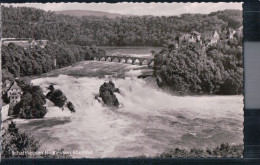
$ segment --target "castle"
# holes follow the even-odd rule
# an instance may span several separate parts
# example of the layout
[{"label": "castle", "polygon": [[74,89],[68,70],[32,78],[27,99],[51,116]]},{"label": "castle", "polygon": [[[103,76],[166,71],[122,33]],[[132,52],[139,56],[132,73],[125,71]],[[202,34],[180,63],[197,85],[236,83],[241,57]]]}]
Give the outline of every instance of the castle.
[{"label": "castle", "polygon": [[242,35],[242,31],[243,27],[241,27],[236,30],[235,30],[232,28],[228,28],[228,29],[226,32],[225,30],[221,32],[221,31],[214,30],[212,31],[206,31],[202,33],[200,33],[196,31],[192,31],[189,33],[185,33],[177,37],[176,40],[177,40],[176,45],[179,45],[174,47],[178,48],[179,46],[186,45],[183,43],[194,43],[201,47],[207,47],[216,44],[221,40],[220,33],[222,33],[225,35],[224,40],[233,40],[235,34],[239,37],[243,36]]}]

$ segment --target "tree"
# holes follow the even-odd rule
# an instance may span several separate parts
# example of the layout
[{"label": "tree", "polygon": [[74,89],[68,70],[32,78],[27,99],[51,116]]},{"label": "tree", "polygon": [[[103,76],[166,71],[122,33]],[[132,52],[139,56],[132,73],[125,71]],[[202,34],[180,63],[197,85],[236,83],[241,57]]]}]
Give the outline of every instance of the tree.
[{"label": "tree", "polygon": [[2,139],[1,138],[2,144],[1,142],[2,149],[1,156],[2,158],[21,157],[28,157],[28,153],[26,152],[36,152],[39,148],[39,143],[32,137],[27,136],[25,133],[20,133],[20,132],[17,127],[16,129],[16,125],[12,120],[10,124],[9,124],[7,129],[3,130]]},{"label": "tree", "polygon": [[15,105],[15,106],[13,109],[13,115],[19,116],[20,118],[31,119],[36,118],[40,118],[44,117],[47,112],[47,110],[45,106],[43,105],[46,103],[46,99],[40,87],[38,86],[28,86],[21,98],[21,101]]}]

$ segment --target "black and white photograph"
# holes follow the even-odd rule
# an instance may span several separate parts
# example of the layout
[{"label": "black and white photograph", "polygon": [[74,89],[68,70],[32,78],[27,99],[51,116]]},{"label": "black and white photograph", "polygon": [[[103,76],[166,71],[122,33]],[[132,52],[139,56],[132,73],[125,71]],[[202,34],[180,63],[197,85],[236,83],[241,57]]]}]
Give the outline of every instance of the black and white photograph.
[{"label": "black and white photograph", "polygon": [[82,158],[242,158],[244,146],[243,141],[244,104],[243,87],[243,30],[242,3],[136,3],[125,2],[121,3],[39,3],[1,4],[1,69],[2,73],[1,128],[1,158],[49,158],[53,159]]}]

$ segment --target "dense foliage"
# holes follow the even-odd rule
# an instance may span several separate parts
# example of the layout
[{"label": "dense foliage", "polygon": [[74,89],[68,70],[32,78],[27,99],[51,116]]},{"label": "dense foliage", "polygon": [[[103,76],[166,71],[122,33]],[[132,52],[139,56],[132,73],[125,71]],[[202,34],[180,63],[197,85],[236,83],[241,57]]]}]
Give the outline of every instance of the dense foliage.
[{"label": "dense foliage", "polygon": [[[190,44],[185,47],[179,49],[175,49],[170,45],[155,56],[155,75],[156,75],[158,84],[163,87],[170,89],[170,91],[183,94],[184,93],[219,94],[241,94],[243,89],[243,67],[242,48],[239,43],[239,41],[233,41],[232,43],[225,43],[228,41],[221,41],[217,45],[209,47],[207,50],[200,49],[197,45]],[[233,42],[236,42],[234,47],[232,44],[235,44]]]},{"label": "dense foliage", "polygon": [[189,151],[182,149],[177,148],[168,152],[165,152],[157,156],[160,158],[193,158],[204,157],[202,158],[208,157],[212,157],[231,158],[242,158],[243,156],[243,145],[235,145],[231,146],[227,143],[228,144],[224,144],[224,143],[212,149],[203,150],[201,149],[196,149],[194,148]]},{"label": "dense foliage", "polygon": [[45,96],[42,91],[42,89],[38,86],[28,85],[23,87],[23,94],[21,98],[21,101],[14,106],[12,115],[19,116],[17,117],[28,119],[40,118],[44,117],[47,112],[47,110],[45,106],[46,100]]},{"label": "dense foliage", "polygon": [[32,137],[27,136],[25,133],[21,133],[16,126],[17,125],[13,122],[11,122],[8,126],[8,128],[3,130],[2,130],[1,147],[2,145],[1,156],[2,158],[21,157],[28,157],[28,153],[26,152],[36,152],[39,148],[39,143]]},{"label": "dense foliage", "polygon": [[[105,54],[104,50],[101,49],[94,46],[88,47],[73,45],[65,45],[55,44],[49,43],[44,49],[37,47],[33,49],[23,49],[23,47],[18,46],[12,43],[7,46],[2,46],[2,61],[3,77],[3,81],[6,79],[12,79],[12,75],[15,77],[23,76],[34,75],[45,73],[57,68],[68,66],[78,61],[93,59],[93,55]],[[54,64],[54,62],[56,58],[56,68]]]},{"label": "dense foliage", "polygon": [[228,23],[228,27],[234,28],[234,29],[241,26],[242,24],[242,12],[237,10],[222,10],[224,11],[219,11],[210,13],[209,16],[215,16],[219,19],[223,20],[223,21]]},{"label": "dense foliage", "polygon": [[207,15],[203,14],[184,14],[180,16],[160,16],[144,16],[138,17],[138,16],[110,18],[105,17],[87,16],[81,18],[65,15],[60,15],[53,12],[47,12],[37,9],[25,7],[6,7],[2,6],[2,33],[4,38],[25,38],[46,39],[54,42],[82,45],[122,46],[161,46],[169,40],[174,39],[178,34],[195,30],[202,33],[211,30],[218,30],[219,32],[226,28],[231,27],[235,29],[242,26],[242,11],[236,10],[228,10],[211,13]]}]

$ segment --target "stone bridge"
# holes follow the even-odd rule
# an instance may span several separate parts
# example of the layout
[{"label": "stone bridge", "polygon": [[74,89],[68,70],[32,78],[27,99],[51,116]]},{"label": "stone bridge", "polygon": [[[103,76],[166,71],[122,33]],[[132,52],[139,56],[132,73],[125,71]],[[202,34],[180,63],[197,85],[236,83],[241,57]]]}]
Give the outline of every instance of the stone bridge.
[{"label": "stone bridge", "polygon": [[149,67],[153,67],[154,65],[154,59],[144,58],[135,57],[127,56],[94,56],[94,61],[102,61],[115,62],[128,64],[137,65],[147,65]]}]

